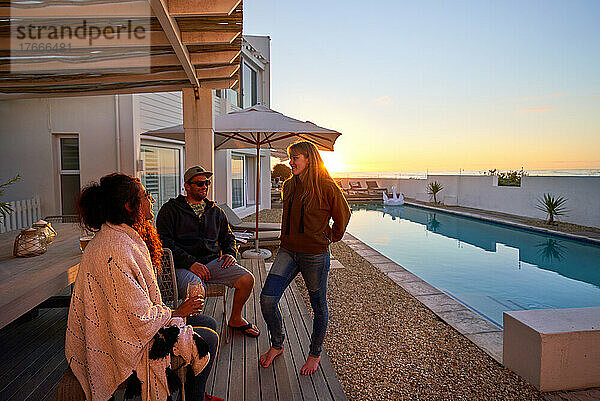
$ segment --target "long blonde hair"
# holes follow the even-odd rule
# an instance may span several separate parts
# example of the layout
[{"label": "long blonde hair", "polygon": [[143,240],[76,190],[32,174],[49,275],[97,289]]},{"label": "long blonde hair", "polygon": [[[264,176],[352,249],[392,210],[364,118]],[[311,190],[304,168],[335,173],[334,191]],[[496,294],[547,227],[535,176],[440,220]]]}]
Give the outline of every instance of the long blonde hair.
[{"label": "long blonde hair", "polygon": [[302,154],[307,159],[308,163],[306,170],[302,173],[303,177],[304,192],[302,196],[302,201],[308,203],[314,201],[320,202],[322,198],[322,192],[321,183],[325,180],[333,181],[315,145],[308,141],[298,141],[287,147],[287,152],[290,158],[294,155]]}]

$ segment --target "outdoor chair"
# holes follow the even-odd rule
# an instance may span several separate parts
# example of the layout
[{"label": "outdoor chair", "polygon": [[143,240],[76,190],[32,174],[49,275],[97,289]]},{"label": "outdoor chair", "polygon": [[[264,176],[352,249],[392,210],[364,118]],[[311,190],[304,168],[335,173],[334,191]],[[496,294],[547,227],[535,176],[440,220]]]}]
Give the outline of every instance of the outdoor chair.
[{"label": "outdoor chair", "polygon": [[[254,231],[256,226],[254,222],[243,222],[237,214],[226,204],[220,204],[219,207],[225,212],[230,226],[232,230],[249,230]],[[259,231],[267,231],[280,230],[281,227],[279,223],[259,223]]]},{"label": "outdoor chair", "polygon": [[350,181],[349,183],[350,187],[349,191],[352,192],[352,191],[357,192],[366,193],[368,192],[368,188],[363,188],[360,182],[361,181]]},{"label": "outdoor chair", "polygon": [[[234,234],[239,245],[239,249],[246,249],[250,247],[254,246],[254,242],[256,237],[254,232],[238,232],[234,231]],[[279,244],[281,232],[279,231],[259,231],[258,235],[259,243],[262,244],[266,243],[269,245],[277,245]]]},{"label": "outdoor chair", "polygon": [[379,187],[378,183],[375,181],[366,181],[367,188],[368,190],[376,193],[381,195],[381,194],[385,192],[387,193],[387,188],[383,187]]},{"label": "outdoor chair", "polygon": [[[162,271],[157,277],[163,303],[173,309],[176,309],[180,304],[176,282],[176,278],[172,252],[169,248],[163,248],[162,267]],[[223,297],[223,321],[220,335],[224,336],[226,344],[228,342],[228,333],[225,326],[227,315],[226,301],[227,295],[227,287],[223,284],[208,283],[206,286],[205,298],[212,297]]]},{"label": "outdoor chair", "polygon": [[337,186],[341,189],[344,194],[348,194],[348,192],[350,188],[344,188],[341,179],[336,179],[335,182]]}]

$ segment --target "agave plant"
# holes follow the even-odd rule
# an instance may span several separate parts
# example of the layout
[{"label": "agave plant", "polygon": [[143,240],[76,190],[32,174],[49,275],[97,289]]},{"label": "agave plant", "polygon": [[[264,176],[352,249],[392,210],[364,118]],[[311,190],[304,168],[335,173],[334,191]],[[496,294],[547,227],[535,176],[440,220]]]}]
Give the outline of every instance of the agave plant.
[{"label": "agave plant", "polygon": [[545,193],[538,201],[536,208],[540,210],[548,215],[548,219],[547,223],[550,225],[555,225],[554,217],[557,216],[565,215],[566,211],[565,205],[567,198],[560,196],[561,197],[556,197],[549,193]]},{"label": "agave plant", "polygon": [[427,192],[433,199],[434,203],[438,203],[437,198],[437,194],[444,188],[441,183],[437,182],[438,181],[433,181],[428,184],[427,188]]}]

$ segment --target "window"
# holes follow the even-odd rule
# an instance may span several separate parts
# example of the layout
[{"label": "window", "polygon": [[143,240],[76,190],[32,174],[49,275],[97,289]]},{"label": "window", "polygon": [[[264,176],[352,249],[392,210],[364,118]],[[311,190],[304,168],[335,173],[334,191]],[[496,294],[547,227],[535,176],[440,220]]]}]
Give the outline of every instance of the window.
[{"label": "window", "polygon": [[[248,155],[233,154],[231,160],[232,182],[232,208],[237,208],[250,206],[256,204],[256,156]],[[260,203],[260,196],[259,198],[259,205]]]},{"label": "window", "polygon": [[79,147],[79,141],[78,137],[59,137],[59,156],[60,160],[59,169],[61,214],[66,215],[76,214],[76,198],[80,191],[80,170]]},{"label": "window", "polygon": [[152,195],[156,201],[153,206],[153,211],[156,216],[161,206],[171,198],[178,196],[181,192],[181,156],[182,154],[181,149],[169,147],[146,144],[141,144],[141,157],[143,161],[144,169],[141,178],[142,183]]},{"label": "window", "polygon": [[248,185],[247,184],[248,189],[247,198],[247,206],[255,205],[256,193],[256,156],[246,156],[247,167],[246,172],[246,178]]},{"label": "window", "polygon": [[244,206],[244,157],[242,156],[232,155],[231,162],[232,184],[232,208],[238,208]]},{"label": "window", "polygon": [[242,79],[243,91],[242,89],[243,97],[243,108],[250,107],[258,103],[258,87],[257,72],[245,63],[243,63]]},{"label": "window", "polygon": [[233,106],[238,107],[239,107],[239,96],[238,92],[232,89],[226,89],[226,96],[229,101]]}]

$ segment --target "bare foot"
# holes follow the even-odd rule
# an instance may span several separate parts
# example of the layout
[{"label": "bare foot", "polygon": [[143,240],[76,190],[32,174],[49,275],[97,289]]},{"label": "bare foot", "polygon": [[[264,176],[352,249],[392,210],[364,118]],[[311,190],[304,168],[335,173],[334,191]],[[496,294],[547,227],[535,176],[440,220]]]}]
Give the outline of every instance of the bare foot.
[{"label": "bare foot", "polygon": [[314,373],[318,368],[320,361],[321,357],[314,357],[309,355],[306,361],[300,371],[301,376],[302,375],[310,375]]},{"label": "bare foot", "polygon": [[266,352],[266,353],[260,356],[260,365],[264,368],[266,368],[271,365],[271,364],[275,358],[283,353],[283,348],[281,349],[276,349],[272,347]]}]

